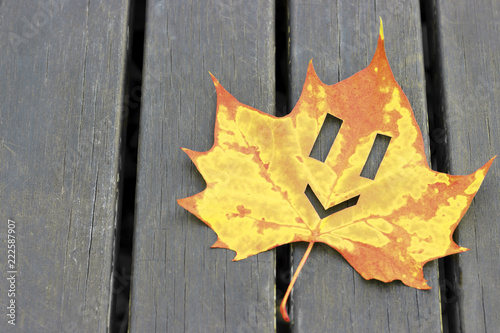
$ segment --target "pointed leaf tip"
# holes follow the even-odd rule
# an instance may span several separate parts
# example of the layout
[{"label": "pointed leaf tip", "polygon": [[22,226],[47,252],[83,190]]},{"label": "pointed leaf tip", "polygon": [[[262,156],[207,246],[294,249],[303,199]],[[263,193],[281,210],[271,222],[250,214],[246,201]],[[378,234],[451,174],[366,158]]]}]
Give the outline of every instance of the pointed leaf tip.
[{"label": "pointed leaf tip", "polygon": [[320,84],[322,84],[323,83],[319,77],[318,76],[315,70],[313,63],[313,59],[311,59],[308,65],[307,73],[307,77],[310,79],[314,79],[315,80]]},{"label": "pointed leaf tip", "polygon": [[181,147],[180,149],[189,156],[191,155],[189,154],[193,151],[191,150],[189,150],[191,149]]},{"label": "pointed leaf tip", "polygon": [[215,243],[210,247],[213,248],[220,248],[227,249],[229,248],[228,245],[219,239],[217,239]]},{"label": "pointed leaf tip", "polygon": [[209,70],[208,74],[209,73],[213,82],[215,87],[217,87],[219,84],[219,82],[211,72]]},{"label": "pointed leaf tip", "polygon": [[379,36],[381,40],[384,40],[383,22],[381,17],[379,17],[380,19],[380,25]]},{"label": "pointed leaf tip", "polygon": [[308,70],[307,68],[308,73],[310,71],[315,72],[313,64],[313,59],[311,58],[308,64]]},{"label": "pointed leaf tip", "polygon": [[469,248],[461,247],[459,249],[460,252],[458,253],[466,252],[470,250]]}]

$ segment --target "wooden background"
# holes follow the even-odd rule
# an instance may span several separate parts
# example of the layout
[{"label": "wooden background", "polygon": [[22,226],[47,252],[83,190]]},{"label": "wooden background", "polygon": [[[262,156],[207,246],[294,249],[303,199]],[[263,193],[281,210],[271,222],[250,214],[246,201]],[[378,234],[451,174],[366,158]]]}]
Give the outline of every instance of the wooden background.
[{"label": "wooden background", "polygon": [[[500,151],[499,97],[500,51],[500,3],[496,1],[366,1],[290,0],[286,2],[229,0],[187,1],[148,0],[146,6],[141,106],[129,316],[130,332],[355,332],[495,332],[500,326],[500,289],[500,166],[495,160],[485,181],[454,235],[457,242],[471,251],[425,265],[424,273],[433,289],[421,292],[396,282],[365,281],[336,251],[324,245],[315,245],[291,296],[291,325],[283,325],[276,310],[276,281],[284,272],[276,270],[276,251],[270,251],[233,263],[234,251],[210,248],[217,236],[207,226],[176,204],[176,199],[197,193],[205,187],[204,181],[179,146],[203,152],[212,146],[216,99],[208,70],[240,101],[274,115],[281,95],[277,93],[277,73],[284,73],[275,56],[278,47],[287,54],[284,96],[290,109],[299,97],[310,58],[323,82],[333,84],[366,67],[375,51],[380,16],[384,21],[387,54],[396,79],[409,99],[423,134],[431,167],[452,174],[470,174]],[[35,2],[0,0],[0,202],[1,247],[4,255],[0,277],[1,332],[117,332],[114,317],[117,288],[115,279],[121,219],[123,152],[129,107],[126,102],[132,27],[138,2],[131,0],[56,0]],[[7,219],[16,220],[16,326],[7,325]],[[292,244],[290,261],[294,270],[305,250],[305,244]],[[284,35],[275,25],[284,16],[289,24]]]}]

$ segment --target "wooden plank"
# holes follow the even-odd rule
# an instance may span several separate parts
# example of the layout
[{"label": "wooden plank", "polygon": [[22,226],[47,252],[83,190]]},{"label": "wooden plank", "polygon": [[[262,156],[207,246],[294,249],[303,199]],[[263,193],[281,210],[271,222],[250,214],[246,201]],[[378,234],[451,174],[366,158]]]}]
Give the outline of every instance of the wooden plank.
[{"label": "wooden plank", "polygon": [[119,151],[122,114],[124,73],[127,43],[126,36],[129,4],[127,0],[77,1],[56,0],[39,2],[23,1],[3,2],[0,8],[0,40],[2,52],[0,59],[0,94],[2,102],[0,114],[0,219],[2,226],[2,249],[7,249],[7,219],[16,221],[16,326],[6,324],[7,288],[7,257],[2,263],[1,280],[2,332],[104,332],[108,330],[111,307],[113,260],[117,219]]},{"label": "wooden plank", "polygon": [[[429,148],[419,2],[410,0],[395,3],[390,1],[362,2],[317,0],[313,1],[291,0],[290,13],[291,53],[290,78],[291,106],[295,104],[301,92],[309,60],[314,57],[314,66],[320,78],[326,83],[333,84],[354,74],[368,65],[376,49],[380,15],[384,21],[384,26],[387,55],[396,79],[409,99],[422,132],[427,150]],[[429,291],[420,291],[406,286],[398,281],[387,284],[375,280],[365,281],[334,249],[322,244],[315,244],[295,287],[292,310],[292,332],[436,332],[441,330],[441,318],[437,261],[427,264],[424,269],[424,275],[433,289]],[[296,268],[305,251],[307,244],[293,244],[293,267]]]},{"label": "wooden plank", "polygon": [[[499,117],[500,93],[499,78],[500,48],[499,32],[500,24],[500,3],[496,1],[473,2],[463,1],[435,1],[433,13],[438,49],[438,61],[441,66],[438,74],[446,134],[448,165],[450,174],[470,174],[500,152],[500,121]],[[456,269],[448,284],[451,288],[458,305],[458,311],[450,324],[450,328],[462,332],[496,332],[500,326],[500,318],[497,313],[500,306],[499,288],[500,284],[500,227],[499,223],[500,209],[500,169],[499,162],[495,161],[468,211],[457,228],[456,240],[460,245],[471,249],[470,251],[454,257]]]},{"label": "wooden plank", "polygon": [[269,332],[274,330],[274,251],[269,251],[238,262],[231,262],[235,252],[221,249],[209,249],[217,237],[211,229],[177,204],[175,200],[197,193],[205,188],[204,182],[189,158],[179,148],[184,147],[199,151],[206,151],[212,147],[216,105],[215,89],[207,71],[214,74],[225,88],[242,102],[269,113],[274,112],[275,89],[274,50],[274,4],[269,1],[158,1],[148,1],[145,44],[144,81],[140,127],[140,138],[132,286],[130,324],[131,332],[159,331],[184,332]]}]

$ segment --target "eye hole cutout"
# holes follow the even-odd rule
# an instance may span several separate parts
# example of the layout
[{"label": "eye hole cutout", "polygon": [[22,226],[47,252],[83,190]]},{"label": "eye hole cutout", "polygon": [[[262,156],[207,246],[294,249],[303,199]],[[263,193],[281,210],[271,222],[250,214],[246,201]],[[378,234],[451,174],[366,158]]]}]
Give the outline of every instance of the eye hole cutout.
[{"label": "eye hole cutout", "polygon": [[368,157],[362,170],[360,176],[369,179],[374,180],[388,147],[391,140],[391,137],[381,134],[377,134],[370,152]]},{"label": "eye hole cutout", "polygon": [[325,210],[323,206],[317,197],[312,189],[308,183],[305,192],[305,194],[314,208],[320,218],[321,219],[325,218],[347,208],[356,205],[360,196],[360,195],[354,197],[344,201],[329,208]]},{"label": "eye hole cutout", "polygon": [[338,134],[340,129],[343,122],[342,120],[330,114],[327,114],[320,131],[317,137],[309,156],[324,163],[335,140]]}]

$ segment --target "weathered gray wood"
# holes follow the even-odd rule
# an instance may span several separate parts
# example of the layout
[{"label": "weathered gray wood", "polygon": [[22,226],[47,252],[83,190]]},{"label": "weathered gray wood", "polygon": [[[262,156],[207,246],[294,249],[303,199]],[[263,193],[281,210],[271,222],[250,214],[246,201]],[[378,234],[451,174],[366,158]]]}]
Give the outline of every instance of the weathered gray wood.
[{"label": "weathered gray wood", "polygon": [[[396,3],[392,1],[363,2],[341,1],[334,2],[325,0],[311,1],[292,0],[290,10],[291,55],[290,76],[291,106],[295,104],[301,92],[309,60],[314,57],[314,66],[320,78],[326,83],[333,84],[354,74],[368,65],[376,49],[380,15],[384,21],[385,41],[388,58],[395,76],[409,100],[422,131],[425,143],[428,149],[428,132],[419,5],[419,1],[404,1]],[[424,273],[433,289],[429,291],[421,291],[405,286],[400,281],[387,284],[374,280],[366,281],[333,249],[323,244],[315,244],[295,287],[293,294],[292,321],[292,332],[436,332],[441,330],[441,318],[437,261],[425,265]],[[293,263],[296,268],[306,249],[306,244],[295,243],[293,247]]]},{"label": "weathered gray wood", "polygon": [[[440,80],[442,108],[447,139],[447,150],[449,173],[459,175],[472,173],[500,151],[500,124],[499,115],[500,101],[499,68],[500,58],[500,3],[496,1],[488,1],[474,2],[464,0],[460,1],[435,1],[434,6],[435,27],[440,67]],[[458,310],[451,325],[459,332],[497,332],[500,326],[500,319],[498,315],[500,306],[500,227],[499,223],[500,209],[500,169],[498,159],[493,164],[471,206],[457,228],[456,241],[461,245],[472,250],[454,257],[456,266],[455,277],[447,284],[458,301]]]},{"label": "weathered gray wood", "polygon": [[208,71],[214,74],[225,88],[242,102],[269,113],[274,112],[275,89],[274,72],[274,4],[269,1],[148,1],[147,10],[144,77],[141,118],[137,194],[130,323],[131,332],[269,332],[274,330],[274,250],[237,262],[231,262],[235,252],[221,249],[209,249],[216,239],[216,234],[198,219],[176,204],[176,200],[196,193],[204,189],[204,182],[187,155],[179,147],[202,151],[208,150],[213,143],[216,99],[215,90]]},{"label": "weathered gray wood", "polygon": [[[1,275],[2,332],[106,332],[109,324],[114,249],[117,217],[117,191],[124,74],[127,40],[126,36],[129,4],[127,0],[78,1],[55,0],[51,1],[3,1],[0,5],[0,100],[0,219],[2,227],[1,247],[4,251]],[[7,247],[6,236],[8,219],[16,220],[16,250],[17,268],[16,291],[16,327],[7,324]]]}]

